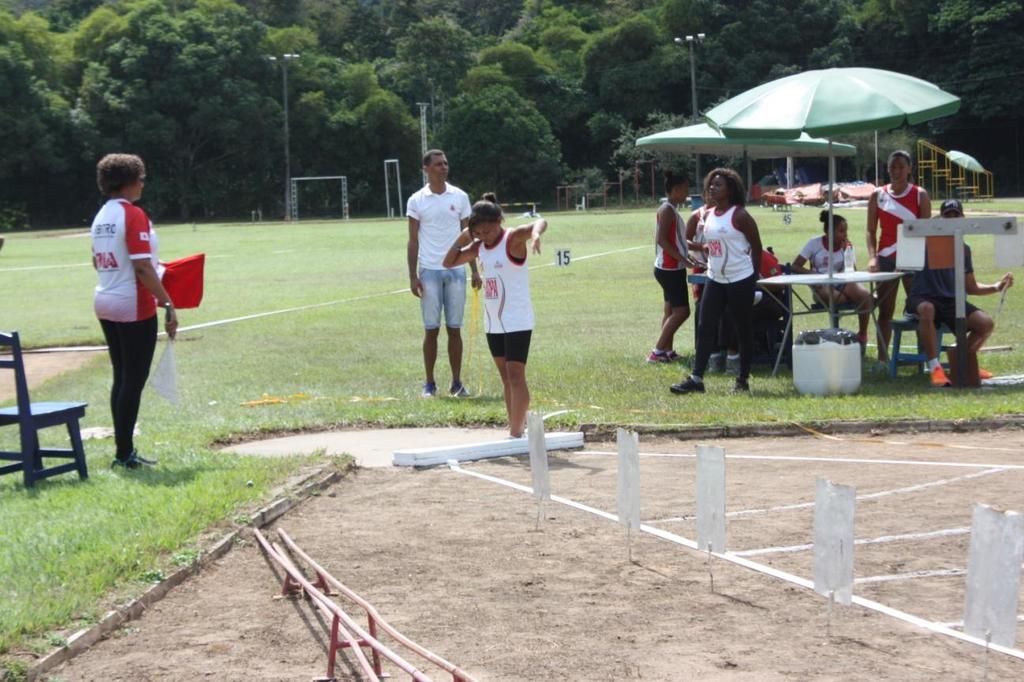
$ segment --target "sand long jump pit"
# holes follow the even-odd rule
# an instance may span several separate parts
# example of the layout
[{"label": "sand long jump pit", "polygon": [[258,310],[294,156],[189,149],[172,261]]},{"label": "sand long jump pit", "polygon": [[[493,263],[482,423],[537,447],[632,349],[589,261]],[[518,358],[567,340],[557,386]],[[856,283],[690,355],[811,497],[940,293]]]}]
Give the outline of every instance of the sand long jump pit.
[{"label": "sand long jump pit", "polygon": [[[827,602],[813,591],[643,533],[632,534],[630,563],[624,528],[606,517],[550,501],[537,529],[537,504],[527,492],[473,474],[529,487],[531,480],[527,456],[421,470],[363,469],[285,515],[276,524],[335,576],[367,598],[396,628],[482,680],[981,680],[1024,680],[1024,660],[954,639],[859,606],[834,608],[828,637]],[[814,489],[817,476],[856,487],[855,594],[929,622],[956,628],[962,617],[972,508],[978,501],[1004,509],[1024,509],[1024,431],[1011,429],[988,433],[900,434],[832,440],[805,437],[716,440],[725,449],[729,550],[761,565],[811,579]],[[154,606],[140,619],[51,674],[67,680],[307,680],[325,675],[327,634],[323,622],[303,599],[279,598],[280,574],[249,541]],[[643,523],[683,537],[694,538],[695,441],[644,438],[639,445]],[[614,443],[589,443],[584,451],[550,454],[551,494],[615,515],[618,471]],[[344,653],[340,656],[338,679],[361,679]],[[422,667],[435,680],[452,679],[440,670]],[[392,679],[408,679],[393,668]]]}]

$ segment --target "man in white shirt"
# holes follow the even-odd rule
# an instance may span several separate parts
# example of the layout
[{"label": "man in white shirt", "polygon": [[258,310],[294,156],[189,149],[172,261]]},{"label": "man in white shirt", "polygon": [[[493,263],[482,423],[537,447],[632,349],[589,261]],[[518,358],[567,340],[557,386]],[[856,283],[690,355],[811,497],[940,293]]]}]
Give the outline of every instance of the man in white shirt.
[{"label": "man in white shirt", "polygon": [[[409,197],[407,205],[409,232],[407,255],[411,293],[420,299],[425,332],[423,350],[426,377],[422,397],[434,397],[437,391],[434,373],[442,309],[448,337],[448,353],[452,376],[450,395],[458,397],[468,396],[468,392],[461,382],[462,346],[461,329],[465,304],[465,266],[448,269],[442,265],[443,258],[465,226],[471,211],[470,199],[465,192],[447,182],[449,167],[444,151],[433,149],[426,152],[423,159],[423,169],[428,179],[427,185]],[[475,261],[470,264],[472,272],[472,287],[479,289],[482,283]]]}]

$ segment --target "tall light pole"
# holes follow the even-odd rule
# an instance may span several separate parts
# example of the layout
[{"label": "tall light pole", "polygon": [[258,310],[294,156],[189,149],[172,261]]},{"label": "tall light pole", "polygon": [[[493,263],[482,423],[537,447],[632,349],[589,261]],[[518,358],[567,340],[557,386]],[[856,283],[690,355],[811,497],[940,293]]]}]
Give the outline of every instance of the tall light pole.
[{"label": "tall light pole", "polygon": [[[290,140],[288,94],[288,62],[301,56],[296,53],[286,53],[280,56],[282,67],[283,90],[284,132],[285,183],[285,195],[284,213],[286,221],[290,220],[292,213],[291,182],[290,169]],[[270,56],[269,61],[277,61],[278,57]]]},{"label": "tall light pole", "polygon": [[[691,82],[692,108],[693,116],[696,123],[699,115],[695,70],[695,44],[703,42],[706,37],[706,33],[698,33],[695,35],[686,35],[685,38],[675,37],[674,42],[680,45],[684,43],[688,46],[689,54]],[[701,176],[700,161],[700,154],[695,154],[695,180],[698,184],[704,182]]]},{"label": "tall light pole", "polygon": [[[427,149],[427,135],[426,110],[429,105],[428,103],[419,102],[418,104],[420,112],[420,131],[421,153],[421,157],[425,156]],[[426,185],[428,181],[427,175],[425,171],[422,171],[422,176],[423,184]]]}]

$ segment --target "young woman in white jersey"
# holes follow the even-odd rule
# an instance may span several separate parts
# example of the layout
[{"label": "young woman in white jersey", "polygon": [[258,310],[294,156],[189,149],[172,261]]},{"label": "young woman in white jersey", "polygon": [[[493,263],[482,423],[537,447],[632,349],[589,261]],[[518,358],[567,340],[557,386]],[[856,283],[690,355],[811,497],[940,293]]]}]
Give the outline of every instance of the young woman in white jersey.
[{"label": "young woman in white jersey", "polygon": [[109,154],[99,161],[97,168],[97,184],[107,200],[95,217],[91,229],[93,260],[99,281],[95,291],[94,307],[105,337],[113,369],[113,381],[110,399],[115,434],[116,454],[113,465],[131,469],[157,463],[139,455],[134,447],[133,434],[144,386],[148,376],[156,344],[158,310],[164,310],[166,332],[171,339],[175,336],[178,320],[170,298],[157,274],[157,239],[150,220],[142,209],[134,205],[142,196],[145,180],[145,166],[138,156],[126,154]]},{"label": "young woman in white jersey", "polygon": [[690,315],[686,278],[686,268],[696,264],[688,257],[685,236],[685,225],[676,207],[684,201],[689,192],[689,181],[686,176],[667,171],[665,175],[666,201],[661,204],[656,215],[654,276],[662,290],[664,303],[659,336],[654,347],[646,359],[650,363],[672,362],[679,357],[673,349],[675,333]]},{"label": "young woman in white jersey", "polygon": [[[887,162],[890,184],[877,189],[870,197],[867,215],[867,226],[868,270],[872,272],[894,272],[896,268],[896,249],[898,224],[908,219],[931,217],[930,197],[925,189],[911,183],[912,167],[910,153],[898,149],[890,155]],[[895,309],[899,285],[897,280],[879,283],[877,289],[878,325],[880,336],[878,347],[878,360],[883,363],[888,362],[888,346],[891,335],[891,323]],[[908,273],[901,278],[905,292],[909,295],[913,280],[913,273]]]},{"label": "young woman in white jersey", "polygon": [[[867,331],[870,319],[871,299],[870,293],[860,284],[849,282],[831,285],[817,285],[812,287],[815,295],[823,305],[828,306],[833,297],[837,303],[852,303],[857,307],[859,322],[858,338],[863,351],[867,342]],[[829,265],[828,230],[828,210],[823,210],[818,217],[823,224],[824,235],[810,239],[792,263],[792,273],[818,273],[827,274]],[[841,215],[833,214],[833,247],[831,254],[832,271],[836,273],[845,271],[845,248],[854,249],[848,240],[848,223]]]},{"label": "young woman in white jersey", "polygon": [[525,370],[534,321],[529,291],[529,277],[526,262],[528,251],[526,242],[533,241],[533,253],[540,254],[540,238],[547,228],[547,221],[541,218],[530,223],[506,230],[502,228],[503,212],[491,192],[473,205],[467,228],[460,234],[444,259],[444,267],[451,268],[479,259],[482,268],[485,312],[485,330],[489,348],[501,377],[511,437],[522,437],[526,427],[526,417],[530,399]]},{"label": "young woman in white jersey", "polygon": [[708,281],[701,295],[696,358],[690,375],[684,382],[670,386],[671,392],[678,394],[705,392],[703,377],[707,368],[710,355],[715,348],[719,325],[723,317],[728,314],[735,324],[740,349],[740,366],[734,392],[749,392],[749,375],[753,349],[753,332],[751,317],[758,270],[760,265],[762,246],[756,222],[744,208],[745,192],[742,181],[735,171],[725,168],[715,168],[705,178],[705,194],[713,208],[705,217],[703,246],[708,261],[707,270]]}]

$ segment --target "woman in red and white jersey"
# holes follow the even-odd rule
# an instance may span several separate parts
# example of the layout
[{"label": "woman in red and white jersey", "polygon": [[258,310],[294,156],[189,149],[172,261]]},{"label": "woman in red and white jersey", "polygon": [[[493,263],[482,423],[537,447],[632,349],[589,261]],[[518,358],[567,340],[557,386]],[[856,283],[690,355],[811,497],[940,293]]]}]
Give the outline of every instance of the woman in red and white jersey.
[{"label": "woman in red and white jersey", "polygon": [[670,362],[679,358],[673,349],[675,333],[690,315],[685,268],[694,264],[687,254],[684,223],[676,207],[684,201],[689,192],[689,179],[684,175],[678,175],[666,170],[665,177],[666,201],[662,203],[657,212],[654,234],[655,248],[654,277],[662,288],[664,304],[659,336],[654,347],[646,359],[648,363]]},{"label": "woman in red and white jersey", "polygon": [[[910,154],[902,149],[891,153],[888,159],[889,184],[877,189],[869,199],[867,223],[868,270],[872,272],[895,272],[898,225],[908,220],[931,217],[930,197],[925,189],[911,183],[912,164]],[[878,326],[881,337],[878,344],[878,358],[880,362],[888,362],[888,346],[891,335],[891,323],[896,305],[896,299],[899,287],[898,280],[879,283],[877,289]],[[913,274],[906,274],[902,279],[905,292],[909,293],[913,280]]]},{"label": "woman in red and white jersey", "polygon": [[478,258],[482,266],[485,316],[485,330],[489,348],[501,377],[511,436],[518,438],[524,435],[530,398],[525,372],[534,322],[534,317],[529,290],[529,273],[526,265],[528,241],[533,241],[533,253],[540,254],[540,238],[547,228],[547,222],[542,218],[508,230],[502,228],[503,213],[493,193],[488,193],[473,205],[467,229],[463,230],[444,258],[444,267],[453,268]]},{"label": "woman in red and white jersey", "polygon": [[707,258],[707,283],[702,293],[700,304],[696,356],[690,377],[669,388],[675,394],[704,393],[703,379],[711,353],[715,349],[720,322],[724,316],[729,315],[735,324],[740,353],[740,366],[734,392],[750,392],[748,381],[753,350],[752,310],[762,247],[757,225],[745,208],[745,190],[741,179],[736,171],[726,168],[715,168],[705,178],[705,194],[713,208],[704,219],[703,245]]},{"label": "woman in red and white jersey", "polygon": [[178,323],[173,305],[157,274],[157,243],[156,234],[146,213],[133,204],[141,198],[145,181],[145,166],[138,156],[126,154],[108,154],[97,164],[97,182],[100,190],[107,199],[95,217],[91,229],[93,262],[100,281],[95,290],[94,308],[104,333],[113,368],[111,403],[115,434],[116,456],[113,465],[131,468],[156,462],[139,456],[134,446],[133,434],[143,391],[154,353],[157,333],[157,307],[165,309],[165,328],[169,337],[174,338]]}]

